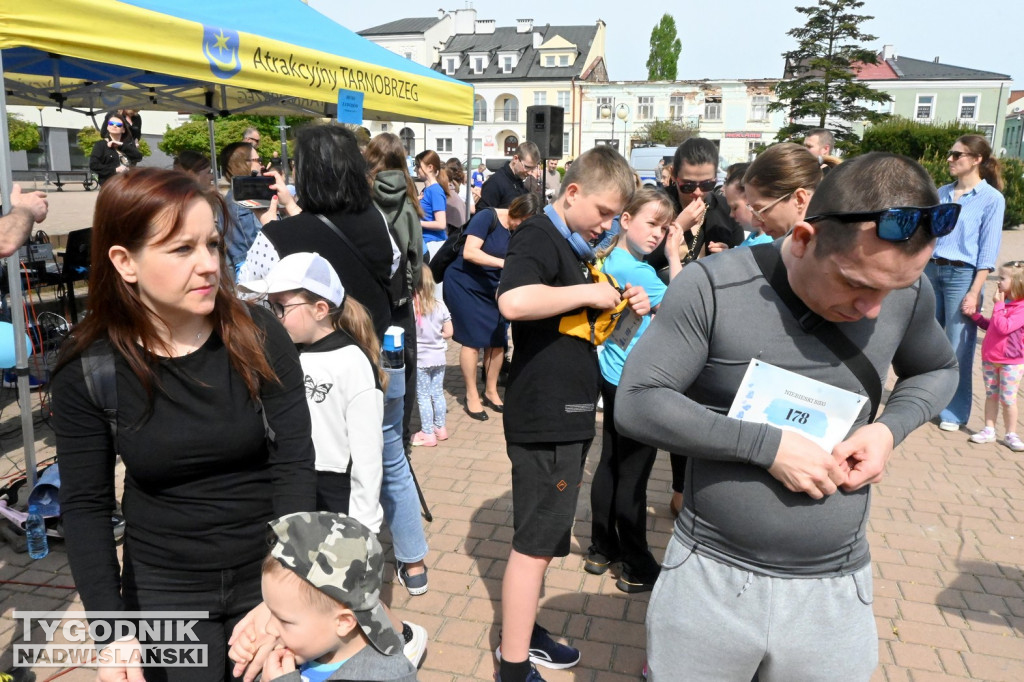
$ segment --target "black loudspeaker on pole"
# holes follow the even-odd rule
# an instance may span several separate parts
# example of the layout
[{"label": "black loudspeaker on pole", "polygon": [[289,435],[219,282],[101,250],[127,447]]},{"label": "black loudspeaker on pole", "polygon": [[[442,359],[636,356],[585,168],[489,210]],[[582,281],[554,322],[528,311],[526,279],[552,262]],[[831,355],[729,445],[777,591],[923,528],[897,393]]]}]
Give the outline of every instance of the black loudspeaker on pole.
[{"label": "black loudspeaker on pole", "polygon": [[528,106],[526,111],[527,121],[527,140],[537,145],[540,151],[540,159],[560,159],[563,155],[563,134],[564,112],[563,107],[544,105]]}]

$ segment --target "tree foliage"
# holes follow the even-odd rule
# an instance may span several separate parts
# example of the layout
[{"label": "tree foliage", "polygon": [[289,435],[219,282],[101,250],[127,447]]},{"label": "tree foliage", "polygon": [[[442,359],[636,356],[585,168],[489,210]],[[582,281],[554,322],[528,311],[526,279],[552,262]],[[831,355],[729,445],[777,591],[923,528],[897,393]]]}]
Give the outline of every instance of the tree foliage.
[{"label": "tree foliage", "polygon": [[[860,0],[819,0],[816,6],[796,7],[797,11],[807,16],[806,25],[792,29],[786,33],[796,39],[798,47],[783,54],[787,67],[787,76],[777,87],[778,100],[769,104],[769,111],[788,111],[791,121],[779,131],[778,139],[785,140],[811,127],[823,127],[834,131],[838,140],[857,140],[851,124],[858,121],[879,122],[887,116],[864,106],[860,102],[883,104],[892,100],[887,93],[871,89],[867,84],[856,80],[855,71],[861,64],[878,64],[877,54],[859,44],[876,40],[875,36],[862,33],[860,24],[874,17],[853,13],[865,4]],[[798,123],[801,119],[816,119],[813,125]]]},{"label": "tree foliage", "polygon": [[681,50],[681,42],[678,38],[674,17],[665,13],[658,24],[652,31],[650,39],[650,52],[646,64],[648,71],[648,80],[675,80],[677,76],[678,61]]},{"label": "tree foliage", "polygon": [[894,117],[866,129],[862,139],[857,146],[857,152],[884,151],[903,155],[919,160],[934,154],[940,154],[945,166],[945,154],[960,136],[978,133],[974,127],[955,122],[938,125],[914,121],[901,117]]},{"label": "tree foliage", "polygon": [[7,118],[9,133],[9,147],[11,151],[27,151],[35,149],[39,146],[40,140],[40,133],[38,125],[24,120],[20,116],[8,113]]},{"label": "tree foliage", "polygon": [[685,126],[673,121],[665,120],[656,120],[645,124],[632,133],[637,146],[660,145],[676,147],[687,139],[698,135],[697,127]]}]

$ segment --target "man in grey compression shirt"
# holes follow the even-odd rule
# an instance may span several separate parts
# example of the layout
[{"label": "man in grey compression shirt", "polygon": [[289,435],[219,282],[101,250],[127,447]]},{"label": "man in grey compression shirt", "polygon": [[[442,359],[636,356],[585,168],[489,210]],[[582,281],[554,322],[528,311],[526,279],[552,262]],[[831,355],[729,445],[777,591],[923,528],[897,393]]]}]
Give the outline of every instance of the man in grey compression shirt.
[{"label": "man in grey compression shirt", "polygon": [[[923,167],[903,157],[875,152],[844,163],[827,176],[814,195],[807,214],[821,218],[799,223],[788,236],[768,246],[779,251],[792,292],[814,313],[831,322],[859,348],[883,380],[892,365],[898,380],[877,420],[872,423],[867,403],[846,439],[829,452],[794,432],[726,416],[751,357],[864,396],[867,392],[853,372],[797,320],[768,283],[748,249],[736,249],[689,265],[671,284],[652,325],[629,356],[621,379],[615,422],[623,434],[690,457],[683,502],[647,612],[648,656],[652,680],[746,681],[757,675],[760,680],[868,680],[877,664],[877,635],[873,618],[870,558],[866,537],[871,484],[880,480],[893,447],[945,405],[957,384],[956,360],[934,316],[934,295],[922,273],[934,246],[932,212],[902,213],[903,220],[881,226],[878,216],[834,216],[910,206],[929,207],[939,204],[936,189]],[[907,240],[890,242],[893,227],[913,231]]]}]

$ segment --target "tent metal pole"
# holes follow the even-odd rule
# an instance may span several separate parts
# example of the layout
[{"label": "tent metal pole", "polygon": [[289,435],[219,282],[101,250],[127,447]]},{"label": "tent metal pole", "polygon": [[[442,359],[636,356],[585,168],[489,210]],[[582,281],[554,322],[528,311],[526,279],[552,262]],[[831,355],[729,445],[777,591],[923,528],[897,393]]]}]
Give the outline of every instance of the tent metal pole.
[{"label": "tent metal pole", "polygon": [[[15,354],[18,397],[18,402],[21,415],[25,472],[29,491],[36,485],[36,461],[34,447],[34,432],[31,408],[31,400],[26,347],[20,340],[26,328],[20,277],[20,264],[17,250],[6,259],[10,295]],[[9,144],[5,144],[0,156],[0,196],[6,215],[11,209],[11,196],[13,185]],[[0,87],[0,139],[6,142],[9,138],[7,119],[6,88]],[[3,82],[3,62],[0,54],[0,86]]]},{"label": "tent metal pole", "polygon": [[217,163],[217,158],[215,140],[215,129],[212,115],[208,115],[207,119],[208,123],[208,134],[210,146],[210,154],[211,166],[213,170],[215,178],[219,179],[220,173]]},{"label": "tent metal pole", "polygon": [[280,141],[281,148],[280,155],[282,166],[282,175],[286,183],[289,181],[289,165],[287,149],[287,131],[288,127],[286,123],[286,116],[280,115],[279,119]]},{"label": "tent metal pole", "polygon": [[474,169],[471,167],[472,159],[473,126],[471,123],[467,128],[467,149],[465,169],[465,181],[466,195],[465,199],[466,211],[466,219],[469,220],[470,216],[470,212],[472,188],[472,174]]}]

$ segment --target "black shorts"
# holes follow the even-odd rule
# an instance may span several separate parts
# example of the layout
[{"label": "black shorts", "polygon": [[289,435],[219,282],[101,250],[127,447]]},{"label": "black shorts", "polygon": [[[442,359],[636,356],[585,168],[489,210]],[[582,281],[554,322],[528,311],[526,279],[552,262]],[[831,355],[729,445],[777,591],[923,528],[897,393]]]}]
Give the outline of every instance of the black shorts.
[{"label": "black shorts", "polygon": [[512,486],[514,529],[513,548],[521,554],[543,557],[564,557],[570,553],[571,535],[579,491],[582,483],[585,461],[592,439],[563,443],[507,443],[507,452],[512,464]]}]

